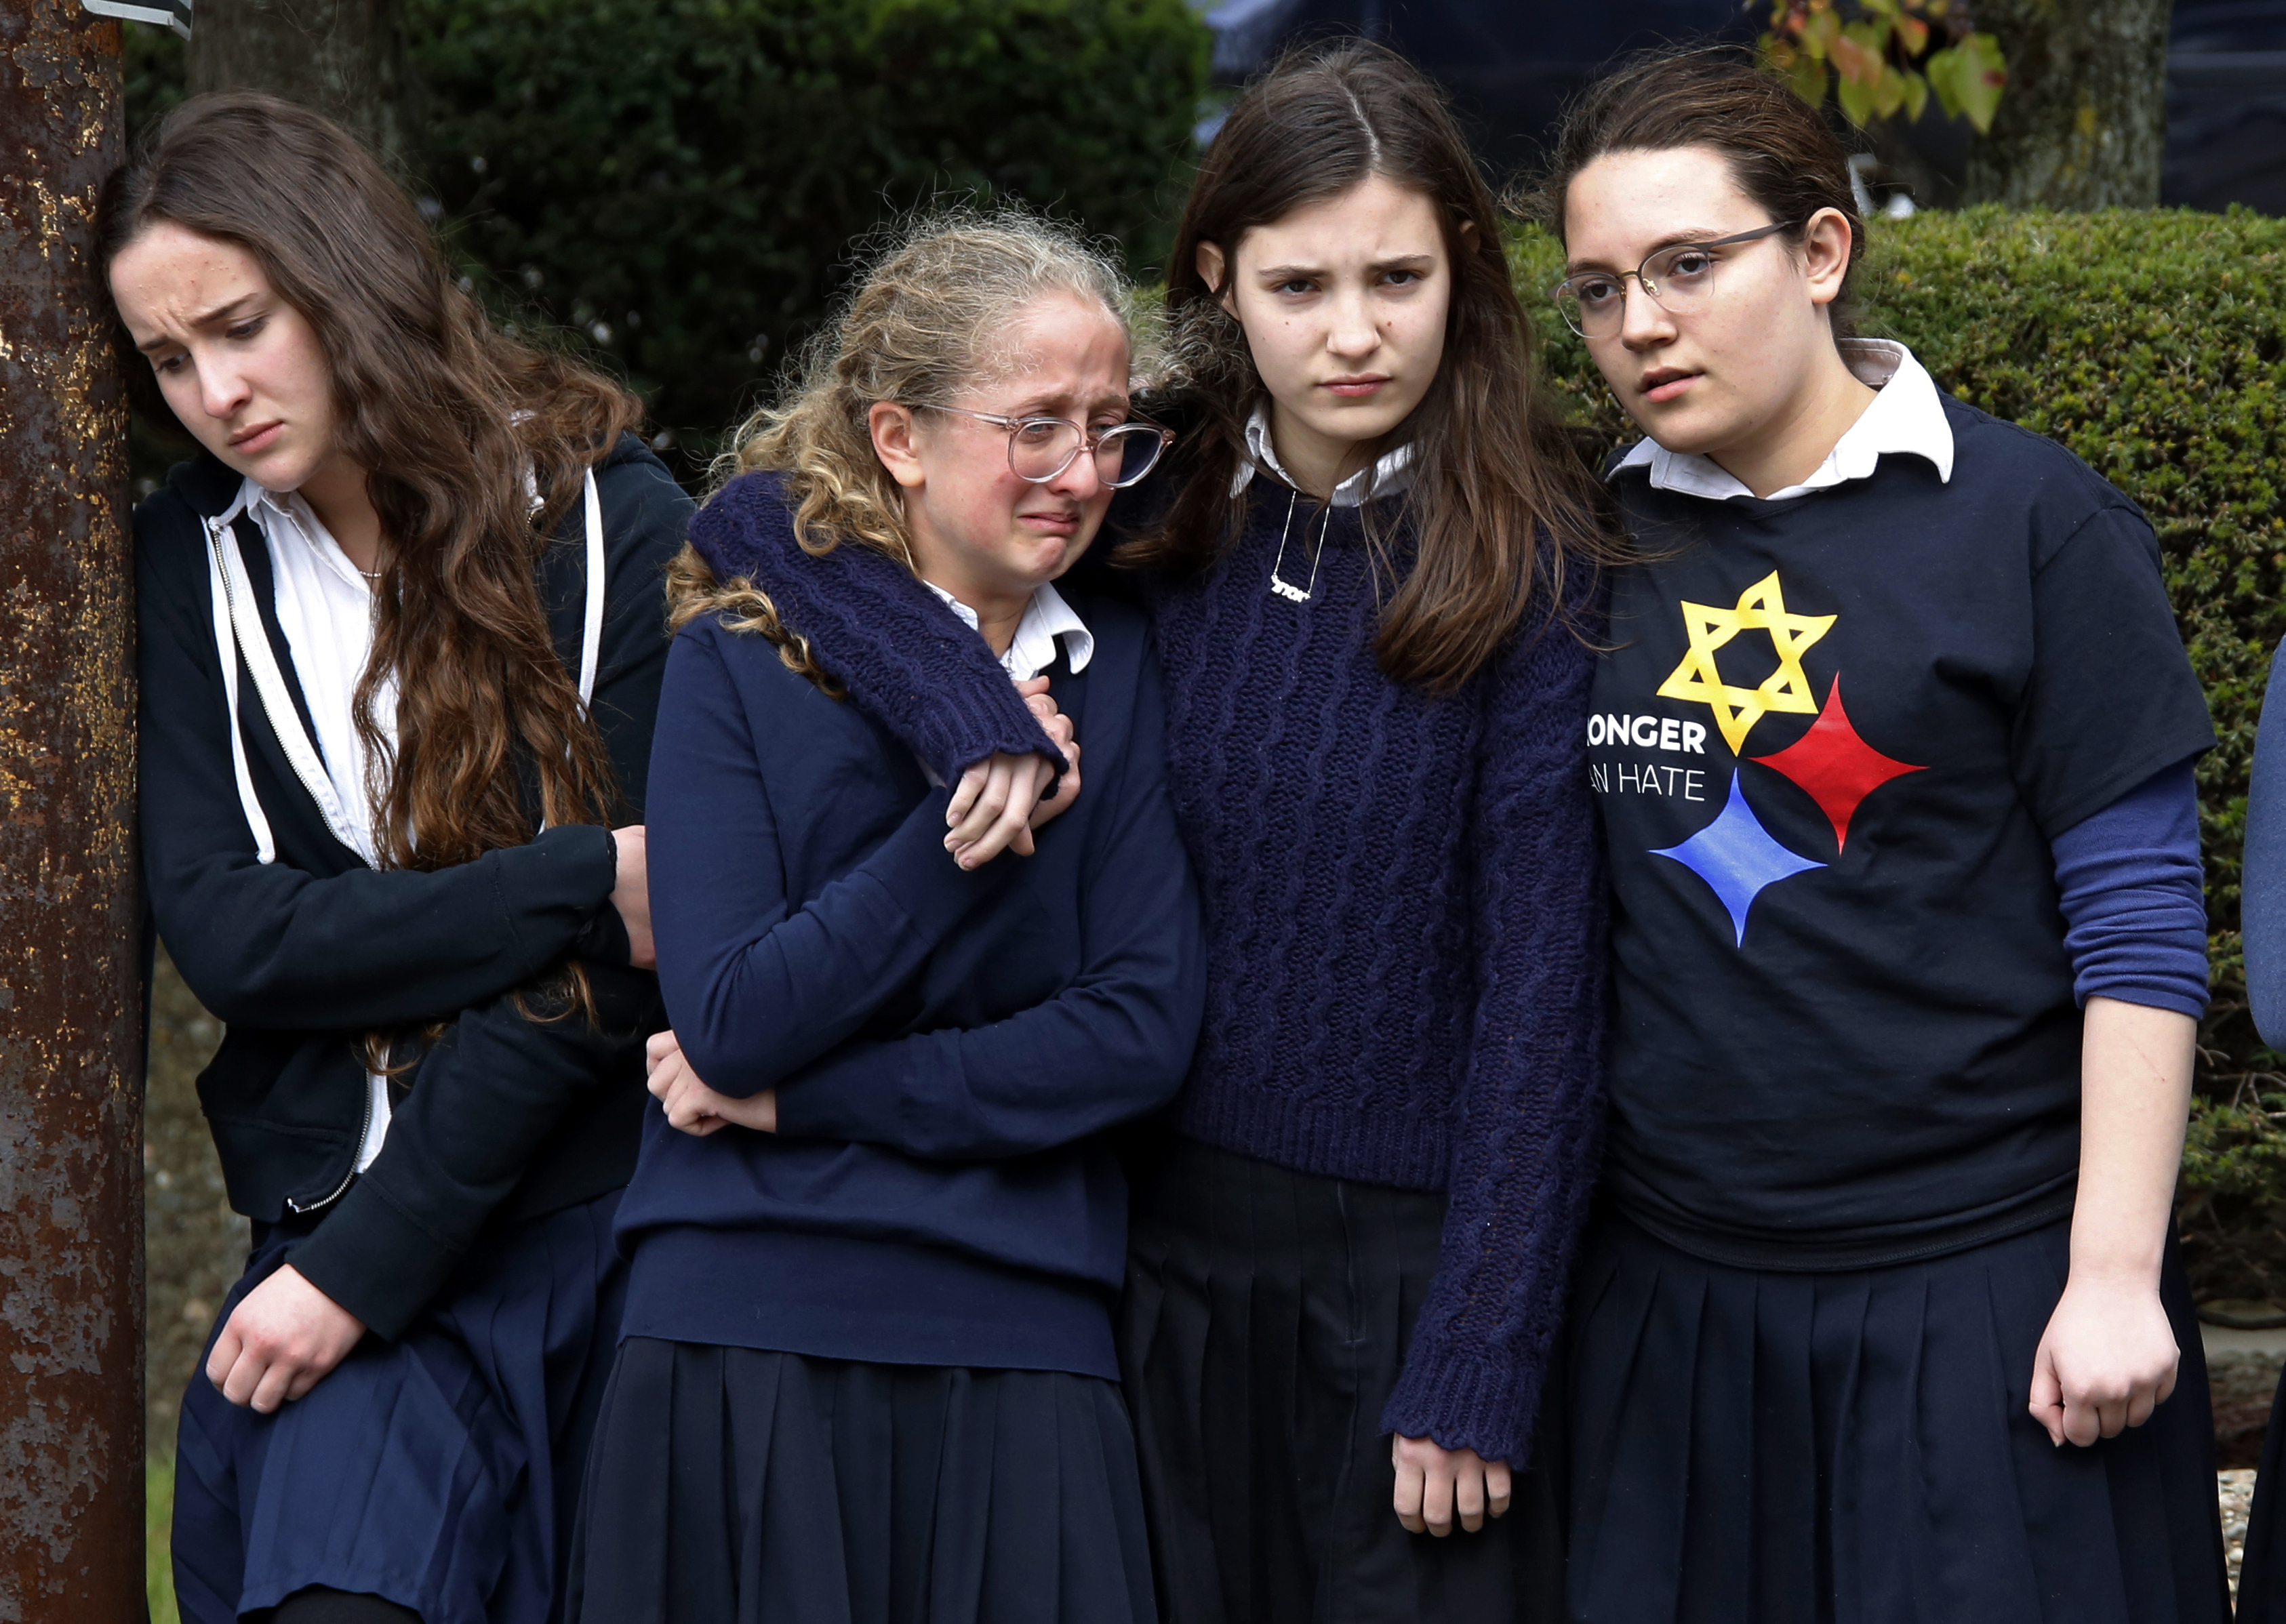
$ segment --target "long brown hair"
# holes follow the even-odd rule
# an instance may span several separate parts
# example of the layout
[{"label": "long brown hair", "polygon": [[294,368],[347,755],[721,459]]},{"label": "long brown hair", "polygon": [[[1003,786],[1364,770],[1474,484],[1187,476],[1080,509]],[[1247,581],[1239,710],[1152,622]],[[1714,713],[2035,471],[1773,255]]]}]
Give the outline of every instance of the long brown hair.
[{"label": "long brown hair", "polygon": [[1789,228],[1780,237],[1799,255],[1810,217],[1825,209],[1843,214],[1851,232],[1850,256],[1841,292],[1827,309],[1836,339],[1854,335],[1856,307],[1851,283],[1866,240],[1865,227],[1855,199],[1846,148],[1825,117],[1777,78],[1730,47],[1668,47],[1640,53],[1584,91],[1565,111],[1538,201],[1544,222],[1561,241],[1565,230],[1565,201],[1570,183],[1595,160],[1616,152],[1659,152],[1703,145],[1724,154],[1739,191]]},{"label": "long brown hair", "polygon": [[[436,870],[531,840],[534,832],[518,784],[534,782],[549,823],[609,821],[619,802],[608,754],[552,642],[535,572],[555,524],[579,499],[584,474],[642,414],[635,398],[595,372],[501,335],[455,280],[433,236],[405,194],[352,138],[320,115],[266,94],[234,93],[196,98],[170,113],[105,187],[97,232],[102,272],[146,227],[163,220],[251,253],[280,297],[309,321],[327,351],[341,452],[364,470],[384,537],[373,654],[355,693],[355,719],[377,769],[369,790],[383,865]],[[394,750],[371,717],[375,689],[392,674],[398,685]]]},{"label": "long brown hair", "polygon": [[[1230,493],[1245,453],[1244,423],[1265,390],[1241,326],[1225,307],[1243,236],[1299,209],[1336,198],[1375,175],[1425,194],[1437,205],[1454,277],[1443,361],[1422,403],[1389,438],[1415,446],[1413,485],[1402,501],[1415,538],[1415,556],[1382,612],[1376,656],[1388,674],[1440,691],[1457,688],[1486,663],[1523,620],[1536,595],[1551,619],[1577,589],[1571,572],[1611,559],[1595,485],[1531,377],[1532,327],[1511,286],[1497,204],[1443,95],[1403,58],[1375,43],[1350,41],[1292,51],[1239,98],[1202,161],[1179,223],[1169,267],[1168,309],[1173,391],[1201,431],[1186,448],[1180,489],[1164,520],[1122,550],[1122,561],[1186,571],[1210,566],[1242,522],[1244,496]],[[1202,242],[1223,249],[1223,282],[1210,287],[1196,264]],[[1368,535],[1381,546],[1380,517],[1367,506]]]}]

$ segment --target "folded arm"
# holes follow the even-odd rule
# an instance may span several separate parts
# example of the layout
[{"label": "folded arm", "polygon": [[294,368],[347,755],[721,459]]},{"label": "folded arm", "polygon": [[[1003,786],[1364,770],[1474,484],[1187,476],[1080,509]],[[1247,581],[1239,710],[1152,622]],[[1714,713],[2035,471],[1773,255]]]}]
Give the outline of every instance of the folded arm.
[{"label": "folded arm", "polygon": [[1200,911],[1164,781],[1160,693],[1155,670],[1146,663],[1135,727],[1085,828],[1101,840],[1086,867],[1083,898],[1083,967],[1069,986],[1045,1002],[987,1026],[846,1045],[784,1083],[776,1099],[777,1132],[873,1143],[920,1157],[967,1160],[1019,1155],[1072,1142],[1155,1109],[1172,1097],[1186,1073],[1204,1003]]},{"label": "folded arm", "polygon": [[[233,773],[227,713],[209,632],[201,661],[183,616],[146,610],[138,650],[141,698],[138,758],[142,849],[154,914],[169,950],[200,1002],[224,1021],[282,1030],[352,1030],[417,1021],[475,1003],[520,984],[578,947],[611,892],[616,870],[607,832],[586,825],[550,830],[531,843],[436,872],[357,869],[327,878],[257,858]],[[145,579],[146,595],[163,589]]]},{"label": "folded arm", "polygon": [[[139,788],[143,855],[154,914],[172,956],[201,1004],[225,1021],[281,1030],[361,1030],[422,1021],[480,1003],[523,984],[569,955],[624,962],[627,942],[610,901],[619,873],[605,829],[581,824],[546,830],[529,843],[437,871],[351,870],[330,876],[258,861],[238,792],[202,553],[150,535],[138,549]],[[690,504],[653,459],[599,474],[611,569],[593,710],[625,794],[638,814],[666,646],[659,569],[679,544]],[[584,549],[558,548],[578,565],[565,590],[585,595]],[[241,706],[248,736],[267,728],[258,706]],[[248,750],[258,784],[267,776],[256,751]],[[278,786],[288,802],[303,792],[291,782]]]},{"label": "folded arm", "polygon": [[679,638],[670,661],[654,759],[649,832],[654,926],[669,1008],[684,1054],[714,1089],[736,1098],[773,1087],[849,1037],[925,963],[937,944],[969,910],[1004,884],[1008,868],[965,873],[945,850],[947,791],[928,792],[867,859],[797,907],[785,890],[779,832],[745,706],[718,651],[704,635]]}]

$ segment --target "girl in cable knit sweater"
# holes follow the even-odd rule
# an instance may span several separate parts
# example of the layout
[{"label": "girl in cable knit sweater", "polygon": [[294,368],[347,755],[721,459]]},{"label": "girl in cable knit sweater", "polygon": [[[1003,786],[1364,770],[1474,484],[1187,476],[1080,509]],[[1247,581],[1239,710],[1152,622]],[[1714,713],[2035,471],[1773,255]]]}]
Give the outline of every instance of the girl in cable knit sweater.
[{"label": "girl in cable knit sweater", "polygon": [[[1510,286],[1492,199],[1448,111],[1421,76],[1384,50],[1352,43],[1289,59],[1239,100],[1202,165],[1179,228],[1169,303],[1181,381],[1157,406],[1187,427],[1167,467],[1113,511],[1129,540],[1111,572],[1148,610],[1166,683],[1170,785],[1206,908],[1210,989],[1204,1031],[1160,1157],[1139,1182],[1120,1337],[1164,1610],[1176,1620],[1509,1618],[1556,1581],[1542,1501],[1518,1489],[1599,1140],[1604,922],[1600,863],[1582,754],[1597,596],[1594,501],[1531,386],[1528,325]],[[904,572],[846,548],[824,560],[765,546],[709,564],[765,586],[817,658],[949,778],[983,779],[1051,746],[985,650],[920,635],[933,607]]]}]

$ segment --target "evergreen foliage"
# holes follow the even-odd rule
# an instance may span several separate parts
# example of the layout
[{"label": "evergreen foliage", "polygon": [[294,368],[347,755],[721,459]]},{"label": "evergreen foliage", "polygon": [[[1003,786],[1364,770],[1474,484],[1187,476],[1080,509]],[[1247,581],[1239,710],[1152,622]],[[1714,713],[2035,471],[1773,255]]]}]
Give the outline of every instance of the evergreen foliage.
[{"label": "evergreen foliage", "polygon": [[[2201,1295],[2286,1300],[2286,1254],[2277,1227],[2286,1210],[2286,1057],[2263,1048],[2248,1016],[2239,933],[2240,866],[2250,763],[2271,655],[2286,635],[2286,222],[2236,209],[2222,216],[2182,211],[2015,212],[1990,207],[1876,223],[1857,282],[1864,333],[1906,342],[1943,388],[1970,405],[2061,441],[2143,507],[2162,541],[2166,582],[2221,743],[2199,766],[2214,1004],[2202,1029],[2199,1089],[2184,1166],[2183,1223]],[[1562,252],[1552,237],[1521,232],[1511,247],[1519,288],[1540,320],[1547,378],[1574,422],[1610,445],[1635,438],[1579,339],[1549,310],[1543,290],[1561,278]]]},{"label": "evergreen foliage", "polygon": [[428,179],[469,270],[500,309],[532,304],[611,356],[686,450],[701,450],[726,430],[828,306],[856,239],[901,211],[934,200],[1020,201],[1081,220],[1145,261],[1161,248],[1206,82],[1210,35],[1185,0],[409,0],[406,25],[428,107],[422,154]]}]

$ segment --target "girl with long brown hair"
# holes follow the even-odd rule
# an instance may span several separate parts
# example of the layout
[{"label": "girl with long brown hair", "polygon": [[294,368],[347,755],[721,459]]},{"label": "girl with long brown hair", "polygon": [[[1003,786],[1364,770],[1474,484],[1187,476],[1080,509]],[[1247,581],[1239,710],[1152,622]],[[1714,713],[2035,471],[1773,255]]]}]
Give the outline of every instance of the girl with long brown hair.
[{"label": "girl with long brown hair", "polygon": [[[1186,430],[1164,469],[1113,510],[1129,570],[1100,576],[1142,597],[1163,667],[1174,805],[1205,902],[1209,965],[1206,1023],[1160,1160],[1139,1181],[1120,1335],[1164,1615],[1183,1621],[1515,1618],[1559,1583],[1540,1516],[1509,1510],[1525,1465],[1595,1165],[1599,1129],[1604,902],[1583,749],[1601,556],[1593,492],[1530,382],[1530,327],[1510,284],[1494,201],[1439,93],[1391,52],[1350,43],[1296,55],[1241,96],[1203,159],[1178,229],[1168,302],[1177,367],[1146,409]],[[1006,677],[977,649],[917,635],[918,588],[863,548],[815,556],[761,537],[712,559],[717,575],[753,579],[825,670],[881,698],[884,718],[949,780],[996,752],[1050,753]]]},{"label": "girl with long brown hair", "polygon": [[174,1551],[177,1600],[185,1619],[541,1624],[554,1614],[562,1547],[624,1292],[610,1220],[633,1164],[645,1035],[657,1026],[639,808],[665,647],[660,572],[680,543],[689,502],[636,438],[637,403],[599,374],[503,337],[461,288],[409,201],[348,135],[317,115],[263,95],[193,99],[165,119],[106,190],[99,242],[119,320],[160,399],[203,449],[137,510],[142,854],[154,922],[189,987],[228,1029],[199,1085],[234,1208],[253,1221],[254,1250],[184,1399],[177,1452]]}]

